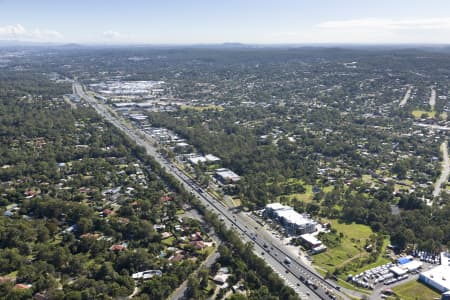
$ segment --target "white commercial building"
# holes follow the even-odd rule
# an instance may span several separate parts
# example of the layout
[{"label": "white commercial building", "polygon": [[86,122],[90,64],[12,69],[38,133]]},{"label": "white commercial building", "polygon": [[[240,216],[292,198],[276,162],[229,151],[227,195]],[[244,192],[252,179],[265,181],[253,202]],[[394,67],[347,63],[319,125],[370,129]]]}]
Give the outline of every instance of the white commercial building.
[{"label": "white commercial building", "polygon": [[216,177],[223,183],[234,183],[239,181],[240,180],[240,176],[228,169],[224,168],[219,168],[221,169],[216,169],[215,172]]},{"label": "white commercial building", "polygon": [[290,234],[294,234],[299,235],[307,233],[313,233],[316,229],[316,222],[305,216],[295,211],[292,207],[283,205],[279,203],[273,203],[266,205],[265,212],[264,212],[267,217],[275,219],[283,225]]},{"label": "white commercial building", "polygon": [[397,266],[394,266],[390,268],[389,271],[391,271],[395,276],[399,277],[404,275],[408,273],[408,270],[406,269],[401,268]]},{"label": "white commercial building", "polygon": [[450,290],[450,266],[446,265],[440,265],[430,270],[423,272],[419,275],[419,281],[424,283],[443,293]]},{"label": "white commercial building", "polygon": [[[204,156],[200,155],[191,154],[187,155],[187,158],[190,163],[196,165],[200,163],[213,163],[221,160],[220,159],[220,158],[211,154],[208,154]],[[238,175],[234,174],[235,175],[237,176]],[[218,171],[217,169],[216,172]]]},{"label": "white commercial building", "polygon": [[162,272],[159,270],[145,270],[147,271],[139,272],[132,274],[132,278],[137,280],[138,279],[144,279],[144,280],[152,278],[154,276],[162,276]]},{"label": "white commercial building", "polygon": [[316,238],[316,237],[311,234],[307,233],[309,234],[304,234],[300,236],[300,238],[308,247],[309,248],[313,248],[322,245],[322,242]]},{"label": "white commercial building", "polygon": [[408,272],[412,272],[417,270],[421,268],[423,264],[421,261],[415,260],[413,260],[409,262],[400,266],[403,269],[407,270]]},{"label": "white commercial building", "polygon": [[300,236],[300,240],[302,245],[308,249],[309,249],[311,254],[317,254],[323,252],[327,250],[327,247],[319,240],[313,235],[309,233],[307,233]]},{"label": "white commercial building", "polygon": [[208,160],[203,156],[192,156],[194,157],[189,157],[188,159],[191,164],[197,165],[197,164],[206,162]]},{"label": "white commercial building", "polygon": [[220,158],[212,154],[209,154],[205,155],[206,160],[210,162],[216,162],[221,160]]}]

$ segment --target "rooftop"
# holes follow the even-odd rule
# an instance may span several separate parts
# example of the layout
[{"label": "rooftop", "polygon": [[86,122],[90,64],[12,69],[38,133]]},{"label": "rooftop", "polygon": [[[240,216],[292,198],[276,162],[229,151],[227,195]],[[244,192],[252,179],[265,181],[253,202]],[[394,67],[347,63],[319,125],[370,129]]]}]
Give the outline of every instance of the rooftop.
[{"label": "rooftop", "polygon": [[206,160],[213,162],[215,161],[219,161],[222,160],[218,157],[212,154],[208,154],[206,155],[205,156]]},{"label": "rooftop", "polygon": [[289,209],[291,209],[291,207],[283,205],[280,203],[269,203],[271,204],[267,204],[266,207],[267,208],[274,210]]},{"label": "rooftop", "polygon": [[201,162],[205,162],[207,161],[205,157],[201,156],[194,156],[196,157],[191,157],[187,159],[193,164],[197,164]]},{"label": "rooftop", "polygon": [[430,270],[420,273],[421,277],[426,277],[428,280],[433,281],[443,287],[448,291],[450,290],[450,266],[446,265],[440,265]]},{"label": "rooftop", "polygon": [[315,223],[312,220],[300,214],[294,210],[293,209],[287,210],[282,209],[284,210],[278,210],[277,213],[279,217],[283,218],[289,223],[299,225],[305,225]]},{"label": "rooftop", "polygon": [[241,177],[232,171],[228,169],[225,168],[215,169],[216,174],[226,180],[237,181],[239,181]]},{"label": "rooftop", "polygon": [[319,245],[323,243],[314,236],[310,234],[304,234],[300,236],[302,237],[301,238],[312,245]]}]

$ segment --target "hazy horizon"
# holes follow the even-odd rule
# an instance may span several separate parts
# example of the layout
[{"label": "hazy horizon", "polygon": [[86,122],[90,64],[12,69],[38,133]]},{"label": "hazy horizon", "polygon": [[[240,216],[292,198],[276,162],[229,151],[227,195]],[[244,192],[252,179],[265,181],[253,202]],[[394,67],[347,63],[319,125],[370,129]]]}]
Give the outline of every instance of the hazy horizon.
[{"label": "hazy horizon", "polygon": [[450,2],[442,0],[420,1],[413,2],[404,0],[394,1],[381,0],[374,3],[361,3],[362,1],[350,0],[337,2],[332,0],[306,1],[287,0],[275,1],[268,0],[218,1],[194,0],[190,1],[174,0],[169,2],[132,0],[128,1],[108,0],[65,2],[21,0],[23,1],[0,0],[0,40],[14,40],[32,42],[71,43],[105,45],[136,44],[177,45],[237,43],[267,45],[290,44],[450,44]]}]

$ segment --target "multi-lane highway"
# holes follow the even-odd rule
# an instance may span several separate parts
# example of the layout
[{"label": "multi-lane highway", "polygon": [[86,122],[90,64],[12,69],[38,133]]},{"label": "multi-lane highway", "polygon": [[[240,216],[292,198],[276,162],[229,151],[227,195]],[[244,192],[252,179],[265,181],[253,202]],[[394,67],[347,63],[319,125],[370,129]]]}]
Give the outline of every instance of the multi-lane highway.
[{"label": "multi-lane highway", "polygon": [[249,216],[243,213],[235,213],[227,208],[213,196],[205,191],[195,182],[168,160],[160,155],[155,147],[155,141],[148,134],[141,130],[132,126],[122,118],[114,114],[108,106],[100,102],[85,92],[80,84],[74,83],[73,89],[75,93],[89,103],[97,112],[138,144],[144,147],[149,155],[153,156],[158,163],[169,173],[175,177],[184,187],[188,191],[198,198],[206,207],[220,216],[220,218],[228,228],[233,228],[242,238],[245,242],[252,241],[255,253],[264,259],[268,265],[284,279],[287,285],[291,286],[299,295],[303,299],[336,299],[334,298],[348,299],[348,297],[340,292],[338,287],[335,283],[327,281],[308,266],[299,261],[289,253],[277,239],[267,234],[257,226],[253,226],[254,222]]}]

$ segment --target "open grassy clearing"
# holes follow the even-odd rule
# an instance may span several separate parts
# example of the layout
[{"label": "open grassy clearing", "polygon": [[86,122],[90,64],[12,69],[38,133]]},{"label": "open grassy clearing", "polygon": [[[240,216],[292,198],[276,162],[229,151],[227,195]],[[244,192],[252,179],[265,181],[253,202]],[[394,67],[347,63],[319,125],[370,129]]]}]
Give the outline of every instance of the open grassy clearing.
[{"label": "open grassy clearing", "polygon": [[361,178],[363,182],[368,183],[373,183],[373,179],[371,175],[366,174],[362,175],[362,178]]},{"label": "open grassy clearing", "polygon": [[434,118],[436,116],[436,112],[434,110],[430,112],[430,111],[421,110],[417,109],[412,111],[412,115],[417,119],[422,118],[422,115],[426,115],[428,119],[429,118]]},{"label": "open grassy clearing", "polygon": [[[302,185],[305,189],[305,192],[301,193],[294,193],[287,195],[282,195],[287,198],[289,204],[293,204],[292,200],[293,201],[297,200],[301,202],[308,203],[312,202],[314,197],[313,187],[315,186],[308,184],[307,184],[302,180],[294,178],[291,178],[286,181],[287,184],[298,184]],[[325,193],[327,193],[333,190],[333,186],[329,186],[321,187],[319,183],[317,186]],[[277,200],[278,201],[283,196],[279,196]]]},{"label": "open grassy clearing", "polygon": [[189,106],[185,105],[180,107],[182,108],[180,109],[186,110],[190,109],[193,110],[201,112],[201,111],[208,110],[213,110],[222,111],[225,109],[221,106],[216,105],[198,106]]},{"label": "open grassy clearing", "polygon": [[349,224],[339,223],[335,220],[327,220],[332,224],[332,228],[336,229],[338,236],[341,232],[343,236],[340,244],[336,247],[330,248],[325,252],[314,256],[314,263],[319,266],[327,270],[332,271],[337,267],[353,259],[367,255],[367,253],[364,249],[365,242],[373,232],[368,226],[357,224]]},{"label": "open grassy clearing", "polygon": [[[342,267],[356,259],[368,257],[369,253],[364,248],[367,242],[373,234],[373,232],[369,226],[354,223],[350,224],[340,223],[336,220],[322,220],[325,222],[330,222],[332,227],[337,231],[336,237],[341,237],[341,241],[334,247],[329,247],[326,252],[313,256],[314,264],[318,267],[328,271],[333,272],[336,267]],[[375,262],[352,271],[354,273],[358,273],[370,268],[387,263],[390,260],[386,258],[383,255],[388,244],[389,240],[385,239],[381,248],[380,254]],[[341,279],[345,279],[348,274],[340,274]]]},{"label": "open grassy clearing", "polygon": [[440,299],[440,294],[422,283],[417,281],[410,281],[403,284],[397,286],[392,289],[399,298],[403,300],[417,300],[415,299],[422,300],[434,299],[436,298]]},{"label": "open grassy clearing", "polygon": [[376,267],[390,262],[392,261],[390,259],[385,257],[384,254],[386,251],[387,245],[389,244],[389,240],[387,237],[383,242],[383,244],[379,255],[376,261],[361,268],[357,269],[354,273],[357,274],[362,272]]},{"label": "open grassy clearing", "polygon": [[325,186],[327,187],[323,187],[322,190],[323,192],[327,193],[332,191],[334,187],[332,186]]},{"label": "open grassy clearing", "polygon": [[169,237],[165,239],[161,240],[161,243],[164,245],[169,246],[173,246],[174,243],[176,239],[174,239],[176,238],[172,236],[170,237]]},{"label": "open grassy clearing", "polygon": [[242,203],[240,199],[238,198],[232,198],[231,200],[235,207],[238,207],[242,205]]},{"label": "open grassy clearing", "polygon": [[313,195],[312,190],[310,193],[306,192],[307,193],[299,193],[291,194],[287,196],[289,204],[293,204],[294,203],[292,202],[297,200],[301,202],[309,203],[313,201],[314,193]]}]

